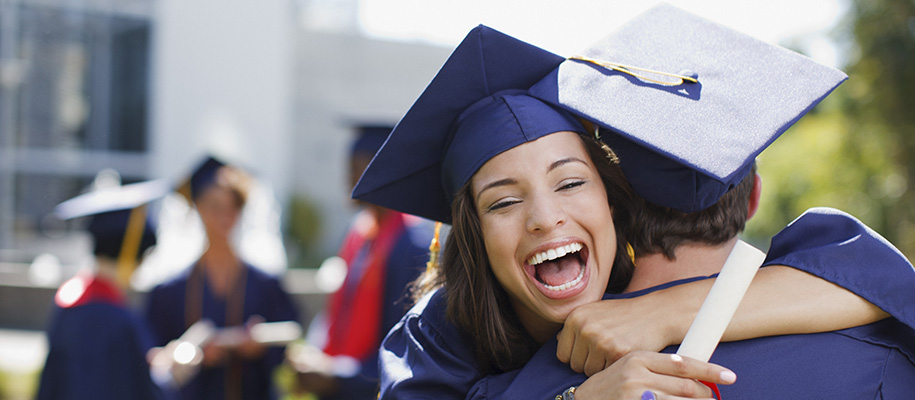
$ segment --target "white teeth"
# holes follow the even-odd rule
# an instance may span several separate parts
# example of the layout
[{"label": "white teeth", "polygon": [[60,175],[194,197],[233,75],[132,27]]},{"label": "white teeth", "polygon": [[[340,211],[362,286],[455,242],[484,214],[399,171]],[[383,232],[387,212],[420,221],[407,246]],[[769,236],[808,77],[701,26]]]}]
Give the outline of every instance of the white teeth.
[{"label": "white teeth", "polygon": [[557,286],[552,286],[544,283],[544,287],[552,291],[561,291],[571,287],[575,285],[581,281],[584,275],[584,268],[582,268],[578,276],[573,280]]},{"label": "white teeth", "polygon": [[532,256],[527,262],[529,264],[533,266],[540,264],[545,261],[553,260],[564,256],[568,254],[580,251],[584,247],[579,243],[572,243],[567,245],[545,251]]}]

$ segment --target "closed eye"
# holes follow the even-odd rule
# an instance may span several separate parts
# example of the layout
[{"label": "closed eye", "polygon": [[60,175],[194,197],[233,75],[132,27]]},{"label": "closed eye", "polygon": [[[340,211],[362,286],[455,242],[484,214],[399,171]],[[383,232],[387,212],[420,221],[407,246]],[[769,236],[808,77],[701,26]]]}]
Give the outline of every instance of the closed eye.
[{"label": "closed eye", "polygon": [[488,212],[496,211],[503,208],[516,204],[521,202],[518,200],[501,200],[489,206],[486,210]]},{"label": "closed eye", "polygon": [[564,184],[563,185],[559,187],[558,191],[567,190],[575,188],[583,185],[587,182],[584,180],[578,180]]}]

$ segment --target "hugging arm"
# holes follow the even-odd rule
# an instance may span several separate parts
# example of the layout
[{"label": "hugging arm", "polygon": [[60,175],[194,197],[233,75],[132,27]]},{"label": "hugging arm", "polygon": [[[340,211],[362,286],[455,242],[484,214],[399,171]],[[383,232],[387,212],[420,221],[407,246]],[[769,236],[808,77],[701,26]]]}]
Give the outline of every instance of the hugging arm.
[{"label": "hugging arm", "polygon": [[[775,335],[832,331],[867,324],[891,316],[910,326],[915,326],[915,312],[904,306],[915,301],[915,271],[902,254],[877,234],[850,216],[833,209],[815,209],[807,212],[773,238],[769,256],[755,278],[722,339],[732,341]],[[631,299],[609,300],[580,307],[571,314],[559,336],[557,357],[579,371],[592,375],[632,350],[659,350],[669,345],[680,344],[714,280],[709,279],[684,284]]]},{"label": "hugging arm", "polygon": [[597,399],[638,399],[644,391],[649,390],[660,396],[678,396],[666,398],[712,398],[712,391],[695,379],[720,384],[732,384],[736,377],[732,372],[720,366],[674,355],[643,351],[632,351],[610,367],[589,378],[573,371],[567,365],[560,362],[555,358],[556,340],[551,340],[544,345],[522,369],[488,376],[478,380],[467,396],[467,400],[522,399],[536,399],[551,400],[570,387],[576,386],[575,398],[580,400]]}]

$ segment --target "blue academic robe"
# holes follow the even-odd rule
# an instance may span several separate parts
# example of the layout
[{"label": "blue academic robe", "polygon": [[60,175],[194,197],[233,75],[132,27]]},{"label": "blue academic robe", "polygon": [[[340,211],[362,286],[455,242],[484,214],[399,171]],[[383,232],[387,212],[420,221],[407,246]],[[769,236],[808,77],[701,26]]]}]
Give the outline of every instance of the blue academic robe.
[{"label": "blue academic robe", "polygon": [[[724,398],[828,398],[837,392],[840,398],[909,398],[915,391],[915,322],[906,306],[915,300],[915,271],[902,254],[877,234],[849,215],[833,209],[812,209],[793,222],[774,238],[765,265],[787,265],[809,272],[847,288],[876,304],[895,317],[867,326],[814,335],[790,335],[722,344],[710,360],[733,369],[738,375],[738,384],[720,387]],[[556,341],[547,342],[523,369],[481,378],[473,358],[472,346],[462,340],[457,328],[444,319],[444,302],[440,294],[434,293],[414,308],[388,335],[381,350],[382,373],[382,398],[486,398],[551,399],[570,386],[581,384],[586,379],[555,359]],[[680,281],[625,295],[610,295],[606,298],[640,295],[687,281]]]},{"label": "blue academic robe", "polygon": [[[385,269],[384,291],[381,310],[381,325],[377,337],[383,337],[401,318],[405,314],[409,300],[408,285],[416,279],[422,272],[428,259],[428,247],[432,238],[433,228],[431,222],[423,220],[412,224],[407,224],[387,257]],[[374,352],[372,356],[360,361],[360,369],[357,375],[339,378],[338,392],[332,395],[320,397],[323,400],[338,400],[376,399],[379,385],[379,364],[378,353]]]},{"label": "blue academic robe", "polygon": [[145,356],[146,352],[153,344],[146,326],[140,318],[122,304],[105,300],[94,300],[84,304],[68,307],[54,306],[47,334],[49,349],[46,363],[42,373],[37,400],[95,399],[99,400],[140,399],[161,399],[165,395],[152,382]]},{"label": "blue academic robe", "polygon": [[483,377],[474,356],[473,346],[463,332],[446,319],[446,305],[442,290],[437,290],[427,295],[412,308],[387,335],[382,343],[379,362],[381,370],[380,399],[463,399],[472,385]]},{"label": "blue academic robe", "polygon": [[[163,346],[182,335],[188,327],[185,318],[188,282],[192,269],[188,269],[175,278],[157,286],[149,293],[146,314],[149,324],[153,329],[156,346]],[[267,322],[298,321],[298,312],[290,297],[282,288],[278,279],[247,264],[243,266],[247,269],[244,293],[244,303],[241,319],[242,323],[255,315],[261,316]],[[241,361],[240,382],[243,399],[275,399],[276,395],[272,377],[273,370],[284,361],[284,348],[274,347],[268,349],[261,359]],[[228,374],[233,372],[224,367],[208,368],[204,366],[195,378],[179,391],[182,399],[226,399],[226,386]],[[226,327],[227,310],[226,299],[217,298],[207,284],[203,284],[202,303],[202,318],[210,320],[217,327]]]},{"label": "blue academic robe", "polygon": [[[741,399],[909,399],[915,391],[915,331],[894,318],[889,318],[869,325],[832,332],[802,335],[785,335],[719,344],[710,362],[728,367],[738,375],[736,384],[718,386],[724,400]],[[556,358],[557,340],[553,339],[541,348],[524,368],[503,374],[488,376],[476,382],[467,399],[552,399],[566,388],[580,385],[587,377],[577,373]],[[635,296],[695,280],[689,279],[634,293]],[[664,352],[675,353],[677,346],[669,346]],[[611,299],[633,296],[606,296]]]}]

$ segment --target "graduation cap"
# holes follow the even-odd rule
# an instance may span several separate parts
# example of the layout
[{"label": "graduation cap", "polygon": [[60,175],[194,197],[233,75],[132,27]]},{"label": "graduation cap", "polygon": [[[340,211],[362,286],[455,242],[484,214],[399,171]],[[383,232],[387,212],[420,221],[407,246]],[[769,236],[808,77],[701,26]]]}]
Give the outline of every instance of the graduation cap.
[{"label": "graduation cap", "polygon": [[660,5],[645,12],[575,57],[565,61],[549,75],[530,89],[532,94],[609,130],[601,137],[618,155],[621,167],[636,192],[650,202],[685,212],[695,212],[709,207],[748,174],[757,155],[848,77],[841,71],[819,64],[802,55],[762,41],[668,5]]},{"label": "graduation cap", "polygon": [[358,127],[357,135],[351,146],[350,155],[361,154],[367,154],[372,157],[381,147],[392,130],[392,126],[376,125],[367,125]]},{"label": "graduation cap", "polygon": [[207,155],[194,169],[190,176],[177,190],[188,202],[192,204],[206,188],[215,183],[219,169],[227,165],[224,162],[212,155]]},{"label": "graduation cap", "polygon": [[451,221],[450,205],[454,195],[486,161],[506,150],[554,132],[565,131],[583,131],[582,125],[569,114],[527,95],[526,89],[560,64],[564,58],[480,24],[472,30],[457,47],[428,86],[396,126],[363,175],[354,190],[353,197],[399,211],[446,223]]},{"label": "graduation cap", "polygon": [[147,216],[147,204],[164,196],[173,189],[167,180],[155,180],[138,183],[91,191],[65,201],[55,207],[54,214],[61,219],[88,218],[89,222],[87,229],[94,239],[94,247],[93,254],[118,260],[118,279],[124,282],[128,280],[141,253],[156,243],[155,225]]}]

